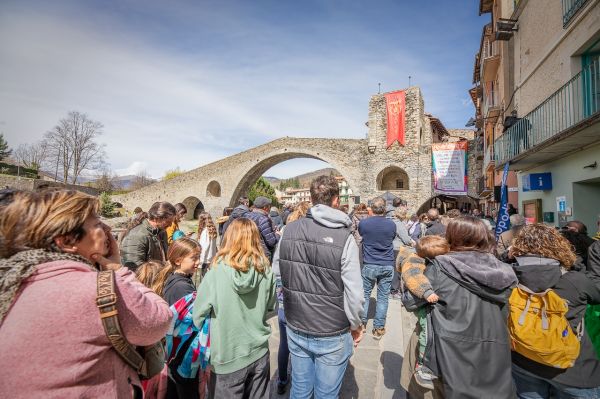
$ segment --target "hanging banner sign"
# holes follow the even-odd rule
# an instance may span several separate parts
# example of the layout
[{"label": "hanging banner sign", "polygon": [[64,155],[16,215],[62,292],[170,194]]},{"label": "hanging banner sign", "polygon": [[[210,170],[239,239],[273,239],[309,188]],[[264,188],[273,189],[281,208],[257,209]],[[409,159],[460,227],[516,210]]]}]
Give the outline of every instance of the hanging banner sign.
[{"label": "hanging banner sign", "polygon": [[405,91],[395,91],[397,92],[386,93],[385,96],[387,108],[387,149],[396,141],[398,141],[400,145],[405,146]]},{"label": "hanging banner sign", "polygon": [[434,173],[434,191],[438,194],[461,195],[467,195],[468,189],[467,157],[468,143],[466,140],[452,143],[440,143],[432,144],[433,171]]},{"label": "hanging banner sign", "polygon": [[498,212],[496,225],[495,232],[495,236],[497,242],[499,237],[503,232],[510,230],[510,219],[508,211],[508,193],[506,183],[507,178],[509,170],[509,165],[508,161],[505,165],[502,180],[501,188],[501,192],[500,211]]}]

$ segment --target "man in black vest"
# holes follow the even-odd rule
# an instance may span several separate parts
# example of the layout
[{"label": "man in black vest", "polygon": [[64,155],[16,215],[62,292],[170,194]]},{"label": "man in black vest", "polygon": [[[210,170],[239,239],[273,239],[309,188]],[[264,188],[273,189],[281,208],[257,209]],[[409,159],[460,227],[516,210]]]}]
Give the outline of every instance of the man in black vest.
[{"label": "man in black vest", "polygon": [[336,209],[339,205],[339,188],[335,178],[328,176],[318,176],[311,184],[310,190],[313,206],[307,213],[306,217],[290,223],[285,228],[273,258],[273,270],[276,276],[281,278],[289,348],[292,362],[292,398],[334,398],[338,395],[346,368],[354,347],[362,340],[363,330],[361,322],[364,300],[358,248],[350,230],[351,220],[346,214]]}]

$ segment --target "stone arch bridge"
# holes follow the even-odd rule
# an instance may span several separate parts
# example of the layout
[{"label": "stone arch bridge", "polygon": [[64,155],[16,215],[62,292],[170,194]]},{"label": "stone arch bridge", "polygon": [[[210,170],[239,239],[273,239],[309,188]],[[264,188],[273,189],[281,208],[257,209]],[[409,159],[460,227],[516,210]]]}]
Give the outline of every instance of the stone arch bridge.
[{"label": "stone arch bridge", "polygon": [[354,194],[360,196],[362,202],[388,191],[407,200],[411,209],[416,209],[432,196],[431,156],[432,124],[428,115],[423,113],[423,102],[419,88],[414,87],[406,90],[405,145],[394,144],[386,149],[386,108],[383,94],[373,96],[369,105],[368,139],[295,138],[289,137],[280,138],[190,171],[169,180],[158,182],[133,192],[115,197],[129,211],[138,206],[147,209],[156,201],[183,202],[188,209],[188,217],[192,218],[197,205],[201,202],[204,208],[214,216],[221,215],[224,207],[235,206],[238,198],[246,193],[248,189],[263,173],[276,164],[295,158],[310,158],[319,159],[328,163],[345,177]]}]

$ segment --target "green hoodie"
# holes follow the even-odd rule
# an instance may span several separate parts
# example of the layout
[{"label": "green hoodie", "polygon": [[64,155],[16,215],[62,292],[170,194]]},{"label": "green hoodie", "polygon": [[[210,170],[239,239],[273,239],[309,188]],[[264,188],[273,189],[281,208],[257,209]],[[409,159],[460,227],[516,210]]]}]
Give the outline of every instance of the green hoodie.
[{"label": "green hoodie", "polygon": [[203,279],[198,289],[193,309],[193,319],[196,326],[201,326],[206,316],[211,316],[210,333],[210,362],[216,374],[228,374],[243,369],[262,357],[268,352],[268,341],[271,331],[266,318],[267,312],[273,310],[276,302],[274,276],[269,266],[264,273],[257,273],[253,267],[247,272],[240,272],[234,269],[227,264],[220,261],[212,266]]}]

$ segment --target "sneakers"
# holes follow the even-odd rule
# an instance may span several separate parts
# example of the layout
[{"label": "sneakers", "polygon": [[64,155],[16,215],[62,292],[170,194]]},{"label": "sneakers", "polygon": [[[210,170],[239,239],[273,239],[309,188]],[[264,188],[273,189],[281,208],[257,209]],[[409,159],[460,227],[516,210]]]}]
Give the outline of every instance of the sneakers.
[{"label": "sneakers", "polygon": [[402,295],[401,294],[400,292],[395,292],[390,294],[390,298],[393,300],[401,300]]},{"label": "sneakers", "polygon": [[372,331],[373,338],[378,340],[382,338],[382,337],[386,332],[384,327],[380,328],[374,328]]},{"label": "sneakers", "polygon": [[433,381],[436,377],[427,367],[421,365],[417,365],[414,376],[417,383],[422,387],[429,390],[433,390],[434,386]]}]

